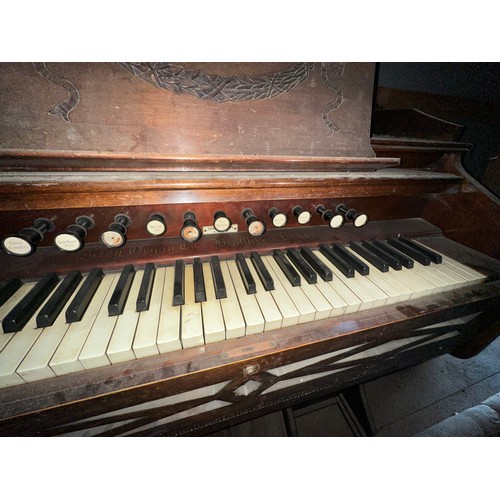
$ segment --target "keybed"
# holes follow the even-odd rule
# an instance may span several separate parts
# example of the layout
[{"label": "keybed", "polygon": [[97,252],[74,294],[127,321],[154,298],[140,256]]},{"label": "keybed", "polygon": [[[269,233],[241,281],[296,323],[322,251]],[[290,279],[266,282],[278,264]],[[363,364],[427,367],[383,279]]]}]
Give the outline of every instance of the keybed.
[{"label": "keybed", "polygon": [[[486,277],[473,269],[420,243],[406,239],[395,245],[397,239],[341,245],[322,245],[319,249],[305,247],[274,251],[266,255],[253,251],[246,255],[240,252],[235,259],[220,260],[215,256],[194,259],[193,264],[178,259],[174,265],[156,267],[152,264],[141,270],[128,266],[119,272],[105,272],[95,269],[65,292],[69,280],[50,277],[51,291],[38,283],[7,284],[1,287],[3,303],[0,307],[0,321],[11,318],[13,310],[21,327],[12,332],[12,321],[7,322],[7,332],[0,335],[0,388],[189,348],[277,329],[413,299],[431,294],[480,283]],[[52,313],[51,324],[39,328],[40,317],[48,305]],[[26,297],[33,299],[38,309],[25,308]],[[420,262],[412,258],[418,253]],[[412,248],[404,255],[403,248]]]}]

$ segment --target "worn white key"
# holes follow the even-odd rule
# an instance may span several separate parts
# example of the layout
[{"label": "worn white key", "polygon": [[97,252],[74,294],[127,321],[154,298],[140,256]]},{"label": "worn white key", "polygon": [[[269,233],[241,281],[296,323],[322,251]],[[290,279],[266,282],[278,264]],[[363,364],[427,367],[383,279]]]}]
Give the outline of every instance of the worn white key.
[{"label": "worn white key", "polygon": [[362,276],[357,273],[353,279],[358,281],[359,284],[374,297],[375,300],[374,307],[377,307],[385,305],[388,302],[389,298],[385,291],[380,288],[367,276]]},{"label": "worn white key", "polygon": [[107,307],[101,308],[83,346],[79,356],[79,360],[85,369],[90,369],[109,365],[110,362],[106,354],[106,350],[116,324],[118,316],[109,316],[107,305],[110,300],[120,276],[120,273],[114,273],[111,285],[104,300]]},{"label": "worn white key", "polygon": [[298,324],[300,316],[299,311],[293,301],[288,294],[282,284],[281,281],[274,271],[274,270],[269,261],[273,257],[265,256],[262,259],[266,266],[274,282],[275,289],[270,292],[280,310],[282,317],[282,327],[286,327]]},{"label": "worn white key", "polygon": [[[64,312],[62,310],[52,325],[44,328],[43,335],[40,335],[16,371],[27,382],[31,382],[57,376],[48,364],[67,331],[70,325],[66,321]],[[70,304],[76,295],[83,281],[75,290],[66,304]]]},{"label": "worn white key", "polygon": [[[27,293],[35,286],[36,282],[28,282],[30,283],[25,283],[3,304],[0,308],[0,321],[2,321],[9,312],[14,308],[16,304],[22,300]],[[12,338],[14,336],[15,332],[4,334],[2,329],[0,332],[0,353]]]},{"label": "worn white key", "polygon": [[265,321],[264,331],[268,331],[281,328],[282,322],[282,316],[278,307],[270,291],[266,291],[258,275],[250,258],[245,259],[256,284],[256,291],[255,296]]},{"label": "worn white key", "polygon": [[228,260],[227,263],[228,267],[244,318],[246,325],[246,335],[261,333],[264,331],[264,319],[254,294],[248,294],[241,279],[241,277],[236,262],[232,260]]},{"label": "worn white key", "polygon": [[185,300],[181,310],[181,340],[183,348],[194,347],[204,345],[203,326],[201,304],[195,301],[193,264],[187,264],[184,269],[184,296]]},{"label": "worn white key", "polygon": [[181,327],[180,323],[181,311],[181,306],[173,306],[173,297],[175,266],[170,266],[165,269],[165,276],[161,309],[160,312],[160,319],[158,328],[157,345],[160,353],[164,353],[182,349],[181,336],[180,338]]},{"label": "worn white key", "polygon": [[[385,305],[389,299],[388,295],[381,289],[373,283],[368,274],[364,276],[356,271],[354,278],[350,278],[350,280],[356,282],[370,294],[374,299],[373,307],[377,307]],[[357,258],[358,255],[353,252],[349,248],[344,246],[343,248],[350,254]],[[370,271],[371,273],[371,265],[369,265]]]},{"label": "worn white key", "polygon": [[[301,291],[307,298],[315,310],[314,319],[316,321],[330,317],[332,311],[332,307],[330,303],[318,289],[315,284],[310,284],[301,276],[301,285],[297,287],[293,287],[288,280],[279,266],[274,262],[275,265],[274,270],[279,275],[282,282],[287,285],[286,288],[290,295],[296,291]],[[293,262],[289,262],[296,270],[299,275],[300,272]]]},{"label": "worn white key", "polygon": [[425,287],[414,280],[412,278],[410,274],[403,272],[404,268],[397,271],[390,268],[387,273],[388,277],[393,281],[391,281],[400,291],[403,296],[406,292],[409,294],[407,298],[402,300],[409,300],[414,299],[423,295],[425,290]]},{"label": "worn white key", "polygon": [[82,348],[99,312],[102,307],[106,308],[105,299],[113,280],[113,275],[109,274],[104,276],[87,309],[81,321],[77,322],[71,323],[49,364],[52,370],[59,376],[75,372],[82,371],[83,367],[78,358]]},{"label": "worn white key", "polygon": [[434,272],[434,269],[429,266],[425,266],[415,261],[413,269],[415,273],[427,280],[435,286],[435,291],[438,292],[449,290],[453,287],[448,283],[441,277],[439,273]]},{"label": "worn white key", "polygon": [[236,293],[226,261],[221,261],[220,264],[226,290],[227,297],[220,300],[222,310],[226,329],[226,339],[231,339],[245,336],[246,326],[242,311],[241,311]]},{"label": "worn white key", "polygon": [[475,278],[472,277],[472,275],[463,270],[460,269],[452,265],[447,261],[443,260],[443,261],[440,265],[441,267],[446,269],[448,273],[452,273],[462,283],[462,287],[468,285],[471,281],[475,281]]},{"label": "worn white key", "polygon": [[159,354],[157,343],[157,334],[159,322],[162,299],[163,288],[165,276],[165,268],[156,268],[155,277],[151,294],[150,305],[148,311],[142,311],[139,318],[133,343],[133,348],[136,358],[143,358]]},{"label": "worn white key", "polygon": [[420,276],[418,274],[413,268],[408,269],[404,267],[400,271],[389,270],[389,273],[393,274],[396,278],[402,281],[406,284],[413,290],[412,299],[420,298],[420,297],[431,294],[435,291],[435,286],[427,280]]},{"label": "worn white key", "polygon": [[360,310],[368,309],[376,306],[380,304],[379,300],[373,295],[367,287],[363,286],[359,273],[356,272],[354,278],[348,278],[343,275],[334,265],[330,263],[331,265],[329,266],[335,276],[349,288],[350,288],[355,295],[361,300]]},{"label": "worn white key", "polygon": [[441,263],[439,264],[431,263],[431,267],[437,267],[440,272],[447,277],[455,284],[455,288],[464,287],[468,280],[464,278],[461,274],[456,272],[456,271],[449,267],[447,263]]},{"label": "worn white key", "polygon": [[331,305],[331,309],[330,314],[331,317],[340,315],[345,314],[348,306],[347,304],[336,290],[331,286],[329,282],[326,282],[321,279],[320,278],[315,285]]},{"label": "worn white key", "polygon": [[333,275],[332,281],[327,282],[338,295],[344,300],[347,305],[345,311],[346,314],[356,312],[360,309],[362,305],[362,301],[342,280],[338,279],[338,276],[333,272],[334,266],[318,249],[312,252],[332,271]]},{"label": "worn white key", "polygon": [[205,287],[206,297],[206,301],[201,303],[203,320],[203,325],[205,341],[206,344],[217,342],[225,339],[225,328],[224,319],[221,307],[220,300],[216,298],[215,289],[211,267],[209,262],[205,262],[202,264]]},{"label": "worn white key", "polygon": [[317,311],[300,286],[295,287],[291,285],[288,279],[272,256],[266,256],[265,260],[267,268],[271,267],[278,278],[287,294],[289,295],[299,312],[299,317],[298,324],[314,321],[316,316]]},{"label": "worn white key", "polygon": [[18,367],[43,331],[43,328],[37,328],[36,323],[36,317],[46,302],[50,299],[50,295],[38,309],[21,331],[15,332],[13,336],[9,342],[0,353],[0,388],[7,387],[24,383],[26,382],[16,371]]},{"label": "worn white key", "polygon": [[485,275],[468,266],[465,265],[447,256],[443,256],[443,261],[473,276],[477,281],[475,282],[479,283],[483,281],[486,277]]},{"label": "worn white key", "polygon": [[[405,289],[399,284],[393,280],[389,272],[383,273],[373,266],[365,259],[361,255],[357,255],[358,259],[370,267],[370,273],[365,277],[385,293],[388,297],[386,304],[390,304],[409,299],[411,295],[411,290],[406,287]],[[403,288],[403,292],[400,291]]]},{"label": "worn white key", "polygon": [[[467,279],[469,286],[475,284],[481,283],[486,277],[486,276],[472,268],[453,259],[447,256],[440,252],[438,252],[442,257],[442,261],[441,265],[446,265],[450,269]],[[422,246],[427,248],[430,250],[437,252],[437,251],[428,246],[420,242],[417,242]]]},{"label": "worn white key", "polygon": [[431,271],[436,275],[440,277],[447,285],[450,289],[455,288],[461,283],[457,280],[456,275],[446,272],[446,268],[443,268],[440,264],[436,264],[431,262],[427,269]]},{"label": "worn white key", "polygon": [[122,314],[118,316],[109,344],[106,351],[106,355],[112,364],[128,361],[136,359],[132,346],[140,313],[136,311],[136,299],[138,295],[144,272],[144,270],[138,270],[135,274],[133,282]]}]

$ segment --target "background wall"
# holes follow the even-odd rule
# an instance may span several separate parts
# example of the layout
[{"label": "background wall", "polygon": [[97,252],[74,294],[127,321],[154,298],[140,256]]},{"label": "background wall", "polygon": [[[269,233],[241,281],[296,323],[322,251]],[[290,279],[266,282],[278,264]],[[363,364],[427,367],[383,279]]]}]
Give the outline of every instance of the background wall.
[{"label": "background wall", "polygon": [[444,95],[495,101],[500,102],[500,63],[492,63],[488,62],[480,63],[472,63],[460,62],[448,63],[444,62],[426,63],[413,62],[409,63],[399,63],[383,62],[378,64],[378,84],[383,87],[399,88],[403,89]]},{"label": "background wall", "polygon": [[377,65],[377,90],[376,101],[379,105],[383,100],[383,107],[390,105],[383,92],[388,89],[396,89],[402,91],[398,96],[398,103],[394,102],[394,107],[405,107],[405,98],[407,107],[416,107],[429,114],[466,126],[461,141],[473,144],[473,150],[464,156],[463,161],[464,167],[477,178],[481,179],[490,159],[500,155],[500,63],[490,62],[473,63],[457,62],[450,63],[442,62],[382,62]]}]

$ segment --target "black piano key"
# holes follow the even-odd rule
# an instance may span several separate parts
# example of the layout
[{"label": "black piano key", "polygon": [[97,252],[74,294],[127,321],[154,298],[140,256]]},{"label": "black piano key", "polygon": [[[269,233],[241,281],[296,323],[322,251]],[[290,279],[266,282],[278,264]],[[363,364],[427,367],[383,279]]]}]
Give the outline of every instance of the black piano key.
[{"label": "black piano key", "polygon": [[362,246],[377,256],[382,260],[388,264],[392,269],[397,270],[402,270],[402,264],[401,260],[395,257],[384,250],[375,245],[376,242],[365,241],[361,243]]},{"label": "black piano key", "polygon": [[349,246],[351,250],[357,253],[377,269],[382,272],[388,272],[389,268],[388,263],[379,258],[379,257],[364,247],[359,243],[355,242],[351,242]]},{"label": "black piano key", "polygon": [[194,258],[193,265],[194,284],[195,296],[195,302],[206,302],[206,292],[205,287],[203,270],[202,263],[200,258]]},{"label": "black piano key", "polygon": [[71,296],[82,279],[81,271],[72,271],[67,275],[53,294],[40,311],[36,318],[37,327],[44,327],[51,326],[57,318]]},{"label": "black piano key", "polygon": [[372,241],[373,245],[374,245],[392,256],[401,262],[402,266],[406,268],[410,269],[414,267],[414,261],[406,255],[398,251],[385,242],[379,241]]},{"label": "black piano key", "polygon": [[256,284],[252,274],[250,270],[243,254],[238,252],[236,255],[236,263],[243,283],[248,294],[252,294],[256,293]]},{"label": "black piano key", "polygon": [[429,266],[431,261],[429,257],[421,252],[406,244],[394,238],[387,239],[387,243],[416,261],[425,266]]},{"label": "black piano key", "polygon": [[20,331],[31,318],[36,311],[54,289],[59,281],[59,279],[56,273],[49,273],[40,280],[28,293],[5,317],[2,324],[4,333],[8,333]]},{"label": "black piano key", "polygon": [[104,276],[103,270],[95,267],[89,274],[65,312],[66,321],[69,323],[78,322],[82,319],[88,307]]},{"label": "black piano key", "polygon": [[299,274],[288,260],[286,256],[283,251],[279,250],[273,250],[273,256],[275,260],[289,281],[292,286],[300,286],[301,282],[301,279]]},{"label": "black piano key", "polygon": [[185,298],[184,297],[184,264],[182,260],[176,260],[175,265],[174,279],[173,298],[173,306],[177,306],[184,305]]},{"label": "black piano key", "polygon": [[268,270],[265,265],[261,257],[257,252],[253,251],[250,255],[252,262],[257,273],[266,291],[270,291],[275,289],[274,281]]},{"label": "black piano key", "polygon": [[347,262],[332,250],[333,249],[323,244],[319,246],[319,251],[343,274],[348,278],[353,278],[355,274],[355,269]]},{"label": "black piano key", "polygon": [[227,293],[223,276],[220,264],[219,258],[216,256],[211,256],[210,260],[211,266],[212,275],[215,289],[215,294],[217,299],[227,298]]},{"label": "black piano key", "polygon": [[136,301],[136,312],[140,312],[147,311],[149,308],[152,291],[155,277],[156,269],[153,263],[147,263],[144,269],[144,272],[139,290]]},{"label": "black piano key", "polygon": [[122,314],[132,285],[135,274],[135,270],[133,265],[126,265],[123,269],[119,279],[108,304],[108,312],[109,316],[116,316]]},{"label": "black piano key", "polygon": [[332,271],[315,255],[311,249],[306,247],[301,247],[300,251],[303,257],[316,272],[324,281],[332,281],[333,277]]},{"label": "black piano key", "polygon": [[18,278],[10,278],[0,283],[0,307],[21,287],[22,283]]},{"label": "black piano key", "polygon": [[317,283],[317,275],[311,266],[305,260],[297,249],[287,249],[286,255],[289,259],[295,266],[298,270],[300,274],[304,277],[309,284],[313,284]]},{"label": "black piano key", "polygon": [[363,262],[357,258],[354,254],[344,247],[335,243],[332,247],[333,251],[339,255],[355,269],[359,273],[364,276],[369,274],[369,267]]},{"label": "black piano key", "polygon": [[405,244],[412,247],[418,251],[429,257],[432,262],[438,264],[442,263],[442,257],[440,254],[420,245],[414,241],[401,236],[399,236],[398,239]]}]

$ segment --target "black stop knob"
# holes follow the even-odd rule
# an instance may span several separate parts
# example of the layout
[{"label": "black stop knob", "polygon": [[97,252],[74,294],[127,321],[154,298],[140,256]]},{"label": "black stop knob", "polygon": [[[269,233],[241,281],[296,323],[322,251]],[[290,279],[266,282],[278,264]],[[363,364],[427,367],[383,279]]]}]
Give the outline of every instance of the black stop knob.
[{"label": "black stop knob", "polygon": [[66,230],[55,237],[54,242],[57,248],[62,251],[69,252],[75,252],[80,250],[84,247],[85,241],[84,241],[87,234],[87,230],[94,227],[94,223],[93,219],[87,216],[81,216],[76,219],[75,224],[69,225]]},{"label": "black stop knob", "polygon": [[18,234],[5,237],[1,242],[2,249],[8,254],[16,256],[28,256],[33,254],[36,250],[38,243],[43,240],[45,232],[54,230],[54,224],[48,219],[40,218],[35,220],[35,221],[32,227],[22,229]]}]

